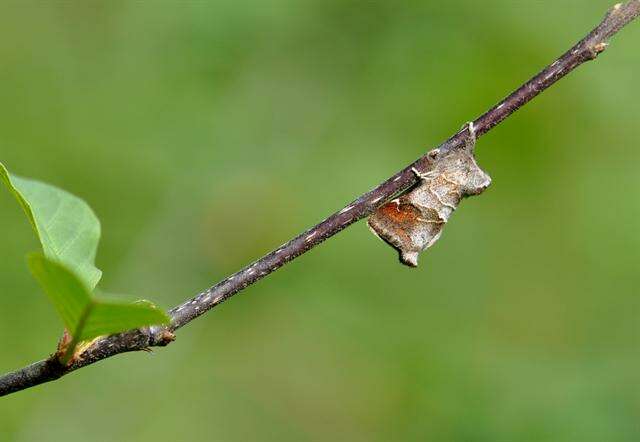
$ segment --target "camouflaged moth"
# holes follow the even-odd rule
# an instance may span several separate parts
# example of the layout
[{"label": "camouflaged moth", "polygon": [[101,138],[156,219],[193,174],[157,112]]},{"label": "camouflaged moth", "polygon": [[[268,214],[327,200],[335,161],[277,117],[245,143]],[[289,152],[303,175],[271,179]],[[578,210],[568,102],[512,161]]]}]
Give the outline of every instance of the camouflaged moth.
[{"label": "camouflaged moth", "polygon": [[476,137],[473,123],[468,123],[469,135],[464,145],[459,148],[442,151],[436,149],[430,152],[429,156],[432,161],[430,169],[425,172],[420,172],[414,168],[413,170],[420,179],[420,184],[377,209],[368,219],[368,224],[372,232],[397,250],[402,263],[412,267],[417,267],[419,253],[430,247],[438,240],[447,221],[462,199],[467,196],[478,195],[490,185],[492,178],[477,165],[474,155]]}]

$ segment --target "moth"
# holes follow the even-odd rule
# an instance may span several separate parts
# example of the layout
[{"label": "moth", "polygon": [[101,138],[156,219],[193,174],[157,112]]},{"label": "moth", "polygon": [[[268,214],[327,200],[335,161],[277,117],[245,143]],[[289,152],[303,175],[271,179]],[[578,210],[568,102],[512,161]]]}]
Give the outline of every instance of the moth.
[{"label": "moth", "polygon": [[421,172],[414,168],[412,170],[420,178],[420,183],[376,210],[368,219],[368,225],[372,232],[397,250],[401,263],[413,267],[417,267],[419,253],[430,247],[440,238],[443,228],[464,197],[480,194],[491,184],[491,177],[477,165],[474,154],[476,139],[474,124],[468,122],[469,136],[462,147],[445,150],[435,149],[428,154],[432,162],[428,171]]}]

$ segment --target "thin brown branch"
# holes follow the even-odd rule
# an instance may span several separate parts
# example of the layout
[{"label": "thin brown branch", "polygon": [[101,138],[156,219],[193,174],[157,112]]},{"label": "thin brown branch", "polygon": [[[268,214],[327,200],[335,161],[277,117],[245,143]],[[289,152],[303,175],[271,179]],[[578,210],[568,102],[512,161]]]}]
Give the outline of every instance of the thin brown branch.
[{"label": "thin brown branch", "polygon": [[[134,330],[98,339],[68,365],[63,365],[56,354],[44,360],[0,377],[0,396],[5,395],[56,379],[72,371],[121,353],[147,349],[154,346],[165,346],[174,339],[173,332],[250,285],[261,279],[355,222],[369,215],[393,196],[415,184],[417,179],[411,168],[423,171],[429,170],[431,163],[428,153],[423,156],[373,189],[355,200],[345,207],[275,250],[193,298],[170,310],[172,321],[171,327]],[[555,61],[473,122],[478,137],[486,133],[546,89],[585,62],[594,59],[606,49],[609,39],[627,24],[640,15],[640,0],[634,0],[613,7],[598,26],[585,37]],[[460,148],[469,134],[466,128],[451,137],[437,148],[441,151]]]}]

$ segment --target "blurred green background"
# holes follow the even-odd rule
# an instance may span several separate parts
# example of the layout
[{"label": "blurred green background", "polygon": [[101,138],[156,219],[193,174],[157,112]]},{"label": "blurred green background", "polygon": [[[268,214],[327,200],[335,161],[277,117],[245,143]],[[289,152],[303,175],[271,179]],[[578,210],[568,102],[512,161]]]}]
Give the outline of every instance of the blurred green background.
[{"label": "blurred green background", "polygon": [[[465,201],[436,246],[423,256],[417,270],[401,267],[393,251],[371,235],[362,221],[178,332],[177,343],[153,353],[125,354],[79,371],[63,379],[0,399],[0,441],[636,441],[640,439],[639,275],[640,159],[639,22],[624,30],[597,62],[582,67],[479,141],[479,163],[495,180],[485,195]],[[87,199],[102,221],[103,233],[97,264],[104,272],[102,289],[153,300],[168,309],[256,259],[366,191],[452,134],[565,50],[600,20],[611,1],[363,1],[329,0],[28,2],[4,0],[0,7],[0,158],[14,173],[47,181]],[[38,245],[16,201],[0,191],[0,372],[14,370],[54,350],[62,325],[25,267],[24,255]]]}]

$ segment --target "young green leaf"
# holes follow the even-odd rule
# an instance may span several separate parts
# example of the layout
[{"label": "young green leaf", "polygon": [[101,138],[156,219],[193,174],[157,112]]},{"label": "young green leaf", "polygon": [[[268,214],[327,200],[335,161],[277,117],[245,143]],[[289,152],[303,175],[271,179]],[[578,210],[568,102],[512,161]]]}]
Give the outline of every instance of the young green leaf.
[{"label": "young green leaf", "polygon": [[147,302],[127,303],[99,300],[92,297],[89,288],[71,271],[62,264],[37,253],[28,256],[28,263],[31,271],[40,284],[64,322],[65,326],[74,339],[75,343],[82,340],[88,340],[101,335],[116,333],[139,327],[169,323],[169,319],[165,312]]},{"label": "young green leaf", "polygon": [[87,319],[81,332],[78,336],[80,340],[87,340],[97,336],[116,333],[144,326],[168,324],[169,319],[165,312],[156,307],[152,304],[146,302],[124,303],[109,302],[101,300],[95,300],[90,314]]},{"label": "young green leaf", "polygon": [[100,225],[99,221],[89,206],[81,199],[65,191],[50,185],[10,174],[4,165],[0,162],[0,179],[15,196],[23,208],[39,238],[45,255],[49,258],[64,264],[70,269],[92,290],[97,284],[101,276],[101,271],[95,267],[94,263],[100,235]]}]

